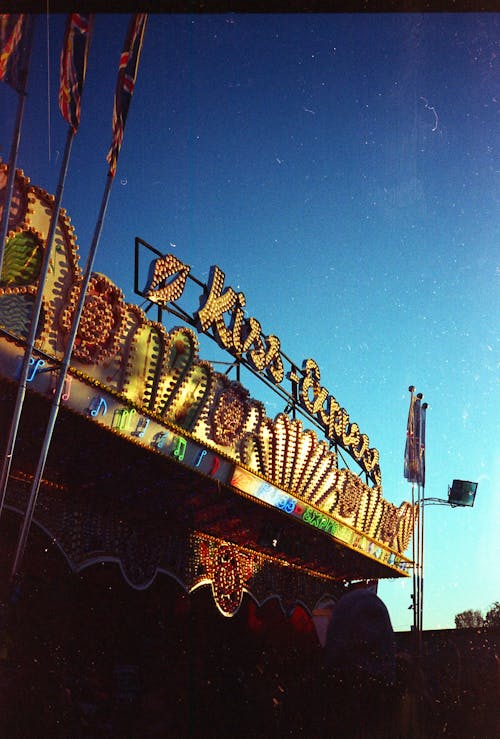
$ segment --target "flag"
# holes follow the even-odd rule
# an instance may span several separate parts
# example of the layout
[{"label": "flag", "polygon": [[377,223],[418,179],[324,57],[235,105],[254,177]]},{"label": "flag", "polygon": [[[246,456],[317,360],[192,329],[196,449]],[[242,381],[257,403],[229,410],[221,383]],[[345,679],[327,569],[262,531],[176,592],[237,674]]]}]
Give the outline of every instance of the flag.
[{"label": "flag", "polygon": [[92,29],[93,19],[93,14],[84,15],[76,13],[68,14],[64,41],[60,63],[60,74],[59,105],[62,116],[72,128],[75,133],[80,123],[81,103],[81,97],[86,71],[88,53]]},{"label": "flag", "polygon": [[117,161],[123,140],[124,129],[131,99],[133,94],[147,16],[139,13],[134,15],[131,20],[127,34],[124,49],[121,55],[120,60],[115,98],[114,103],[112,129],[112,143],[106,160],[110,164],[109,173],[113,178],[116,172]]},{"label": "flag", "polygon": [[4,81],[12,87],[19,93],[24,93],[28,71],[34,22],[34,17],[26,14],[0,14],[0,81]]},{"label": "flag", "polygon": [[406,441],[404,457],[404,477],[409,481],[414,482],[415,465],[414,460],[415,443],[414,424],[414,412],[415,398],[413,394],[414,387],[410,388],[411,395],[410,402],[410,406],[408,414],[406,436]]},{"label": "flag", "polygon": [[426,444],[422,444],[421,403],[421,397],[420,393],[416,398],[413,394],[414,389],[412,385],[410,389],[411,395],[407,426],[406,442],[404,460],[404,476],[408,481],[423,485],[423,480],[422,473],[425,469],[423,456]]}]

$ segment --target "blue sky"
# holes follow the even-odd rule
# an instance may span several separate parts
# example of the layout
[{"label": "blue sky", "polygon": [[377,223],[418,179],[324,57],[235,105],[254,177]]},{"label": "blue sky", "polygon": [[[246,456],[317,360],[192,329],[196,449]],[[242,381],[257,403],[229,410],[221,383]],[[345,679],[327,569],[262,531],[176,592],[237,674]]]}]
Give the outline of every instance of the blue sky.
[{"label": "blue sky", "polygon": [[[159,15],[149,19],[137,82],[95,267],[119,284],[129,302],[139,302],[133,292],[133,247],[136,234],[164,252],[172,251],[204,280],[212,263],[222,267],[228,284],[246,293],[248,313],[260,320],[264,332],[278,335],[285,353],[297,362],[312,356],[319,364],[323,383],[379,449],[384,496],[397,504],[411,497],[411,487],[402,477],[409,384],[414,384],[428,403],[426,496],[444,498],[454,477],[480,482],[473,510],[427,507],[425,538],[424,628],[454,627],[454,614],[470,608],[486,611],[500,596],[498,527],[500,467],[498,413],[499,218],[498,106],[499,18],[496,14],[430,14]],[[105,182],[117,64],[129,19],[128,15],[97,15],[91,48],[80,128],[76,137],[63,204],[74,223],[83,259],[88,251]],[[58,66],[65,17],[39,18],[18,164],[35,183],[54,193],[67,129],[57,109]],[[396,629],[409,629],[411,581],[394,580],[379,587]],[[0,155],[7,160],[16,110],[15,94],[4,85],[0,87]],[[253,384],[252,391],[267,402],[270,416],[283,410],[278,401]],[[201,344],[204,359],[220,358],[213,345]]]}]

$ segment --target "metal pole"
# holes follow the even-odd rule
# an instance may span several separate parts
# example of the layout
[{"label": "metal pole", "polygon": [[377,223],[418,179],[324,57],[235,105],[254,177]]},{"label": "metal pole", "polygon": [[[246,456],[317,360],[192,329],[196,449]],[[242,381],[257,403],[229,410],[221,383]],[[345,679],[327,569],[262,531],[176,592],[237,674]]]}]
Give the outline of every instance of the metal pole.
[{"label": "metal pole", "polygon": [[59,409],[67,371],[69,367],[74,344],[89,282],[106,211],[114,175],[108,172],[106,185],[102,200],[101,207],[92,242],[81,287],[80,294],[66,350],[60,371],[42,448],[34,478],[24,519],[16,550],[11,576],[13,582],[19,572],[34,512],[42,478]]},{"label": "metal pole", "polygon": [[418,563],[417,576],[418,602],[417,607],[418,614],[417,619],[418,626],[417,629],[418,651],[419,655],[421,651],[422,639],[421,600],[422,593],[421,588],[422,583],[421,556],[422,546],[423,524],[423,508],[420,483],[417,486],[417,495],[419,511],[418,540],[418,546],[417,559]]},{"label": "metal pole", "polygon": [[[412,541],[413,578],[413,602],[412,606],[413,610],[413,629],[416,636],[417,628],[417,609],[416,566],[417,565],[416,558],[416,550],[417,552],[416,540],[418,528],[418,519],[420,515],[420,511],[415,508],[415,502],[414,483],[412,483],[412,503],[414,519],[414,523]],[[415,515],[415,510],[416,512],[416,518]]]},{"label": "metal pole", "polygon": [[59,179],[54,206],[50,223],[40,275],[36,300],[33,312],[20,374],[16,402],[9,432],[8,440],[0,478],[0,519],[3,510],[15,445],[27,387],[27,378],[29,371],[29,363],[35,343],[36,335],[43,299],[44,288],[48,271],[53,244],[57,228],[59,214],[74,135],[74,130],[70,127],[68,131],[63,159],[59,175]]},{"label": "metal pole", "polygon": [[423,632],[423,612],[424,572],[424,546],[425,494],[425,452],[426,444],[425,440],[426,428],[426,414],[428,403],[423,403],[421,407],[420,420],[420,430],[419,434],[420,444],[420,467],[421,489],[422,521],[421,519],[421,540],[420,563],[421,570],[420,605],[420,616],[421,632]]},{"label": "metal pole", "polygon": [[424,500],[424,492],[425,488],[422,485],[422,494],[421,498],[422,502],[421,540],[421,553],[420,557],[421,577],[420,607],[420,616],[421,632],[423,632],[423,606],[424,576],[424,511],[425,507]]}]

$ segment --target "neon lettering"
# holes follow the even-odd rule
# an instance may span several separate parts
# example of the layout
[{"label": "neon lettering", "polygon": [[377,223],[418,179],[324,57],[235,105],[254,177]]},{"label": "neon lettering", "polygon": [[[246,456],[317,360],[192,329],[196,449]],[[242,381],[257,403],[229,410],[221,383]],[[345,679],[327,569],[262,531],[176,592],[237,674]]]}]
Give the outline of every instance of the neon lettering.
[{"label": "neon lettering", "polygon": [[153,438],[152,445],[156,447],[157,449],[161,449],[162,448],[165,441],[169,435],[168,432],[157,432]]},{"label": "neon lettering", "polygon": [[150,423],[150,419],[142,417],[138,420],[136,428],[133,434],[139,438],[142,438]]},{"label": "neon lettering", "polygon": [[27,382],[32,382],[37,374],[45,364],[45,360],[41,359],[36,360],[32,357],[30,357],[29,362],[29,367],[32,367],[31,372],[29,372],[26,378]]},{"label": "neon lettering", "polygon": [[63,387],[62,400],[66,401],[70,398],[71,392],[72,377],[70,375],[66,375],[64,381]]},{"label": "neon lettering", "polygon": [[286,496],[282,496],[278,501],[276,505],[279,509],[291,515],[295,510],[296,504],[294,499]]},{"label": "neon lettering", "polygon": [[313,520],[313,510],[308,507],[307,506],[303,515],[303,519],[306,523],[310,523],[311,524]]},{"label": "neon lettering", "polygon": [[103,416],[105,416],[108,410],[106,400],[102,396],[98,396],[92,400],[90,411],[90,415],[95,418],[101,410]]},{"label": "neon lettering", "polygon": [[[64,401],[68,400],[71,394],[71,390],[72,376],[66,375],[64,379],[63,386],[63,391],[61,397]],[[52,394],[55,395],[56,391],[56,386],[52,390]]]},{"label": "neon lettering", "polygon": [[209,474],[213,476],[214,475],[215,475],[218,470],[220,466],[220,459],[216,456],[215,455]]},{"label": "neon lettering", "polygon": [[196,468],[197,467],[199,467],[203,459],[207,454],[207,451],[205,450],[201,450],[199,453],[195,463]]},{"label": "neon lettering", "polygon": [[181,462],[184,458],[187,445],[186,440],[182,437],[177,437],[173,454]]},{"label": "neon lettering", "polygon": [[281,510],[285,510],[287,499],[286,497],[282,496],[282,498],[281,496],[275,506]]},{"label": "neon lettering", "polygon": [[131,416],[135,413],[135,409],[117,409],[114,411],[112,423],[112,428],[116,428],[120,430],[125,430],[127,427]]}]

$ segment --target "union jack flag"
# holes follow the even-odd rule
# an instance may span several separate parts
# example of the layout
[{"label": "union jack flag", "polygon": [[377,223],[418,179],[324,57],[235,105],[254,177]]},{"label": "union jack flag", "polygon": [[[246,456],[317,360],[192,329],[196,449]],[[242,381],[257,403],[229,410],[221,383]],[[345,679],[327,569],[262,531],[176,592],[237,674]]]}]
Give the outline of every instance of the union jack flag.
[{"label": "union jack flag", "polygon": [[62,116],[72,128],[75,133],[80,123],[81,105],[81,98],[86,71],[88,54],[93,22],[93,14],[85,15],[74,13],[68,15],[65,35],[60,64],[60,74],[59,105]]},{"label": "union jack flag", "polygon": [[34,24],[34,17],[26,14],[0,14],[0,81],[4,81],[20,93],[24,92],[28,71],[31,48],[32,35]]},{"label": "union jack flag", "polygon": [[132,95],[134,91],[135,83],[147,17],[147,14],[135,14],[132,18],[128,30],[124,48],[120,60],[114,105],[112,126],[113,130],[111,147],[107,156],[107,161],[110,165],[109,172],[113,178],[116,172],[117,161],[123,140],[124,129]]}]

